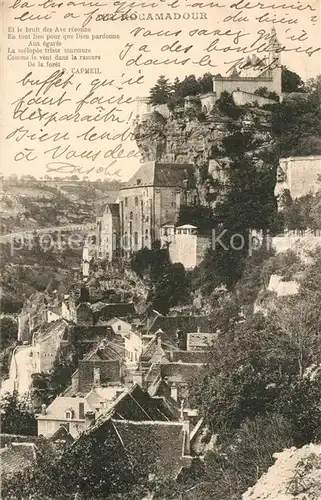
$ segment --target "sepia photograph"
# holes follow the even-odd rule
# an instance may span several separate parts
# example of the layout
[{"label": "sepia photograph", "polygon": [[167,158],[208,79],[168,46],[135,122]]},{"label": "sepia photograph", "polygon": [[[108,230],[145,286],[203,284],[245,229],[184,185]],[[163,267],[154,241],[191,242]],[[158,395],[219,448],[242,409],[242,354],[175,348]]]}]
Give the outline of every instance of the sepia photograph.
[{"label": "sepia photograph", "polygon": [[0,440],[1,498],[5,500],[321,500],[321,0],[153,0],[1,0],[0,275]]}]

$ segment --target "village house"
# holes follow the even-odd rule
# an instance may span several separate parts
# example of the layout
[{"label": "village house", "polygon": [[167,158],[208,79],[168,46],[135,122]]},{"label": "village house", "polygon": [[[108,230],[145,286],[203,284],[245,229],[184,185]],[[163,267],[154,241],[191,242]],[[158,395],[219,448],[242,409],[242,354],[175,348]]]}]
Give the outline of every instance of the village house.
[{"label": "village house", "polygon": [[184,411],[184,405],[180,406],[173,401],[168,400],[164,397],[152,397],[138,385],[134,386],[122,394],[114,401],[105,414],[101,415],[93,425],[87,429],[75,444],[75,451],[82,440],[90,437],[94,439],[107,440],[111,449],[111,462],[117,457],[122,456],[125,463],[136,464],[146,477],[160,478],[169,477],[175,480],[192,467],[193,463],[206,453],[212,446],[211,435],[206,439],[202,439],[207,431],[201,418],[189,418],[188,413]]},{"label": "village house", "polygon": [[120,385],[112,385],[108,387],[94,387],[89,393],[84,396],[75,396],[71,397],[65,396],[59,396],[47,407],[43,404],[41,412],[37,417],[38,436],[50,438],[63,426],[73,438],[77,438],[84,431],[92,425],[98,417],[106,412],[110,404],[114,398],[123,392],[124,388]]},{"label": "village house", "polygon": [[108,203],[104,208],[102,216],[96,219],[97,229],[97,238],[96,243],[97,247],[96,252],[97,257],[101,259],[106,259],[111,262],[115,258],[119,257],[120,253],[120,218],[119,203]]},{"label": "village house", "polygon": [[123,342],[104,340],[96,347],[78,362],[78,368],[72,376],[72,386],[64,393],[70,395],[81,394],[85,394],[95,387],[106,387],[112,384],[120,384],[123,380],[126,374],[125,367],[125,348]]},{"label": "village house", "polygon": [[130,333],[132,329],[131,323],[128,322],[116,317],[115,317],[110,320],[105,322],[104,324],[109,327],[110,327],[112,331],[115,336],[119,335],[122,337],[124,337]]}]

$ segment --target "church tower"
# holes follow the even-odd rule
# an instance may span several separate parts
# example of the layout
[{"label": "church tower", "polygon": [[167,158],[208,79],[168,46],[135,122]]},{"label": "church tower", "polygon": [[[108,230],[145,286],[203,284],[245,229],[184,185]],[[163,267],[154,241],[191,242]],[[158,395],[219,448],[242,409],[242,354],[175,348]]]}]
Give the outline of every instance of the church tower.
[{"label": "church tower", "polygon": [[276,92],[281,97],[282,91],[282,74],[281,51],[281,45],[278,40],[276,30],[274,24],[271,30],[270,41],[270,51],[269,62],[271,65],[271,73],[273,81],[272,86],[273,87],[268,90]]}]

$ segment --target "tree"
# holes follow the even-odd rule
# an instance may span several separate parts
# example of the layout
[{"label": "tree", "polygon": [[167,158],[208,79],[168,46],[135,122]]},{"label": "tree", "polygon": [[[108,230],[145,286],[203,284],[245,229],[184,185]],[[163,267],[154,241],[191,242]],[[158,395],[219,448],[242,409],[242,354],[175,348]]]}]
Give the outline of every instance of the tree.
[{"label": "tree", "polygon": [[304,83],[300,76],[296,73],[289,70],[286,66],[282,66],[282,92],[286,93],[299,92],[304,92]]},{"label": "tree", "polygon": [[294,445],[291,435],[291,424],[282,416],[274,413],[262,416],[258,416],[253,419],[246,419],[237,433],[233,434],[226,439],[215,451],[209,452],[205,460],[206,470],[206,476],[208,480],[208,498],[215,500],[227,499],[232,500],[240,500],[245,491],[256,483],[261,476],[274,462],[273,454]]},{"label": "tree", "polygon": [[36,435],[37,425],[34,413],[30,408],[25,398],[19,397],[18,393],[14,392],[13,394],[6,393],[1,399],[1,428],[3,433],[21,435]]},{"label": "tree", "polygon": [[13,318],[4,316],[0,318],[0,343],[1,349],[4,349],[9,346],[13,344],[17,339],[18,331],[18,327],[17,323]]},{"label": "tree", "polygon": [[274,100],[277,102],[279,102],[279,97],[277,93],[275,92],[269,92],[267,88],[268,87],[260,87],[256,90],[255,90],[254,94],[270,99]]},{"label": "tree", "polygon": [[231,118],[236,120],[240,118],[244,113],[244,110],[235,104],[232,95],[230,94],[226,91],[224,91],[221,95],[217,102],[217,106],[220,111],[225,114]]},{"label": "tree", "polygon": [[212,74],[208,72],[198,79],[198,82],[200,86],[200,93],[205,93],[212,92],[213,90],[213,76]]},{"label": "tree", "polygon": [[288,301],[288,304],[284,304],[281,310],[279,307],[276,311],[277,322],[281,330],[288,338],[289,342],[289,346],[292,352],[292,356],[296,359],[298,367],[298,375],[301,380],[307,368],[312,364],[321,362],[321,313],[316,301],[311,295],[308,300],[304,297],[295,298]]},{"label": "tree", "polygon": [[186,302],[188,300],[189,294],[186,286],[185,271],[184,267],[180,262],[175,264],[171,264],[167,266],[154,283],[153,289],[149,298],[151,300],[154,309],[163,314],[167,314],[170,308]]},{"label": "tree", "polygon": [[320,104],[321,100],[321,84],[318,78],[310,83],[307,92],[290,99],[285,99],[282,103],[271,106],[272,118],[272,134],[276,142],[275,147],[280,157],[295,156],[302,156],[321,153],[321,108]]},{"label": "tree", "polygon": [[150,93],[150,102],[155,105],[164,104],[168,103],[171,92],[171,85],[169,84],[169,80],[163,75],[161,75],[158,79],[154,87],[151,88]]}]

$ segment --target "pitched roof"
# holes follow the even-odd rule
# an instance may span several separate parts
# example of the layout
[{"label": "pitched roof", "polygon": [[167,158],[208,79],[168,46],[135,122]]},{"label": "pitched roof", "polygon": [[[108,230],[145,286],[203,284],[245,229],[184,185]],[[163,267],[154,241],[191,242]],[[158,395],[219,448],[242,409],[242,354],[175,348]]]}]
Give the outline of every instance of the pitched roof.
[{"label": "pitched roof", "polygon": [[194,379],[198,377],[198,376],[204,368],[204,364],[200,363],[185,363],[180,362],[176,363],[172,363],[162,364],[160,368],[162,378],[167,378],[171,382],[182,383],[187,383],[190,379]]},{"label": "pitched roof", "polygon": [[60,425],[60,426],[50,438],[51,441],[65,441],[69,443],[75,442],[73,436],[69,433],[67,429],[64,425]]},{"label": "pitched roof", "polygon": [[195,185],[194,170],[194,166],[190,164],[162,163],[152,162],[147,162],[142,165],[121,190],[133,187],[151,186],[166,187],[183,187],[183,181],[188,178],[193,185]]},{"label": "pitched roof", "polygon": [[193,315],[183,316],[166,316],[158,315],[154,320],[150,327],[148,329],[149,333],[154,333],[160,329],[166,334],[171,336],[178,331],[182,331],[184,333],[196,332],[198,328],[203,332],[211,332],[211,324],[210,319],[206,316],[197,316]]},{"label": "pitched roof", "polygon": [[[165,351],[169,349],[169,350],[173,350],[178,349],[174,342],[163,333],[165,332],[158,330],[149,341],[147,345],[144,348],[141,357],[141,361],[147,361],[154,360],[155,363],[154,357],[160,359],[165,355]],[[161,345],[159,345],[159,337],[161,340]]]},{"label": "pitched roof", "polygon": [[173,362],[192,363],[202,363],[206,364],[210,362],[211,358],[211,353],[209,350],[199,351],[188,351],[181,350],[177,351],[171,351],[170,356],[166,356]]},{"label": "pitched roof", "polygon": [[112,215],[112,216],[116,216],[119,217],[120,215],[119,207],[119,203],[107,203],[107,205],[105,207],[106,210],[107,206],[109,210]]},{"label": "pitched roof", "polygon": [[115,399],[115,401],[111,404],[106,413],[98,418],[94,426],[88,429],[87,433],[94,433],[104,425],[111,418],[118,420],[144,421],[148,420],[153,421],[168,421],[177,419],[176,412],[171,409],[164,401],[163,398],[154,398],[149,395],[150,394],[135,383],[128,391],[128,389]]},{"label": "pitched roof", "polygon": [[34,443],[22,442],[14,442],[9,446],[5,448],[0,449],[2,475],[13,475],[19,472],[27,467],[31,465],[36,461],[37,457],[37,448]]},{"label": "pitched roof", "polygon": [[36,417],[40,420],[59,420],[64,419],[64,412],[70,410],[74,411],[74,420],[82,420],[79,415],[79,403],[84,403],[84,413],[94,410],[92,408],[84,397],[71,397],[59,396],[54,399],[54,401],[47,407],[45,416],[41,414]]},{"label": "pitched roof", "polygon": [[200,348],[203,350],[210,348],[215,340],[217,340],[218,334],[214,333],[191,332],[190,332],[188,333],[187,334],[187,349]]},{"label": "pitched roof", "polygon": [[62,339],[66,330],[68,323],[65,319],[60,318],[55,321],[51,323],[43,325],[40,328],[34,335],[34,342],[41,342],[52,336],[58,340],[58,338]]},{"label": "pitched roof", "polygon": [[181,458],[183,454],[184,440],[184,431],[182,422],[159,422],[149,421],[135,422],[126,420],[122,421],[112,419],[113,425],[131,461],[138,463],[146,468],[146,473],[154,473],[157,477],[164,476],[176,478],[182,466]]}]

